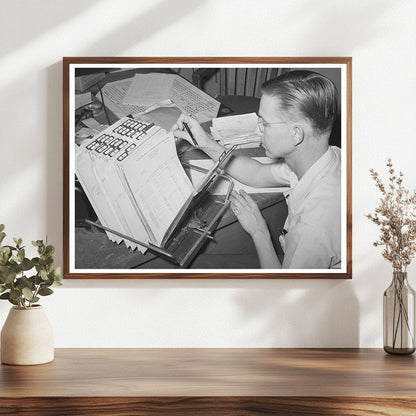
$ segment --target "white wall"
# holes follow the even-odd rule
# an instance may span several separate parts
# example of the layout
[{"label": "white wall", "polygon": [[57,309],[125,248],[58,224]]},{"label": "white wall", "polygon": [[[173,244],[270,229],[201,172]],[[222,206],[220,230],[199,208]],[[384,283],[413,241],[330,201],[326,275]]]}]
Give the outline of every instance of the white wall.
[{"label": "white wall", "polygon": [[[112,0],[2,0],[0,23],[0,113],[2,129],[0,136],[0,223],[6,223],[8,236],[21,236],[27,242],[48,235],[49,241],[57,245],[57,263],[62,262],[62,56],[353,56],[353,279],[348,281],[308,280],[180,280],[71,280],[43,301],[56,332],[56,347],[382,347],[382,294],[391,279],[391,268],[372,245],[378,230],[363,216],[374,208],[378,197],[368,173],[370,166],[382,171],[388,155],[404,173],[407,186],[416,187],[415,163],[416,63],[416,3],[408,0],[285,0],[205,0],[116,1]],[[4,301],[0,305],[0,326],[6,317],[10,305]],[[410,281],[416,288],[416,268],[410,267]]]}]

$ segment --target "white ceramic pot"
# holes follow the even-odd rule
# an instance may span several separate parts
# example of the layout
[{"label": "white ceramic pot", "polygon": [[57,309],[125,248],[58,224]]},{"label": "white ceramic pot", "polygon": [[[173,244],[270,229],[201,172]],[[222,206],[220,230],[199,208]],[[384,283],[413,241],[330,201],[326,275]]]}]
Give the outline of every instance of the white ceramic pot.
[{"label": "white ceramic pot", "polygon": [[19,309],[13,306],[10,310],[1,332],[1,362],[6,364],[17,365],[33,365],[46,363],[54,360],[54,342],[53,329],[42,306],[38,305],[25,309]]}]

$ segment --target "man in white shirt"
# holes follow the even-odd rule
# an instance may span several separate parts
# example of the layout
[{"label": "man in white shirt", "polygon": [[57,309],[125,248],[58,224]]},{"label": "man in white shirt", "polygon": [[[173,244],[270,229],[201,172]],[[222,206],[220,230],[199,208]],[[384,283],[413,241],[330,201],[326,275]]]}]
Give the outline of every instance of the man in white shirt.
[{"label": "man in white shirt", "polygon": [[[233,194],[231,206],[241,225],[252,238],[258,255],[261,267],[268,269],[293,268],[298,269],[317,269],[340,268],[341,258],[341,174],[340,149],[329,145],[329,139],[337,111],[337,93],[335,85],[327,78],[311,71],[298,70],[286,73],[263,84],[259,112],[259,127],[263,134],[262,143],[267,157],[279,159],[278,163],[266,165],[244,156],[233,157],[226,167],[227,173],[245,184],[256,187],[265,187],[290,185],[290,189],[285,195],[288,205],[288,215],[280,241],[285,254],[281,264],[274,249],[267,225],[256,204],[250,196],[243,191]],[[200,149],[216,161],[225,149],[220,144],[209,138],[196,121],[182,114],[172,129],[176,137],[190,140],[183,123],[187,123]]]}]

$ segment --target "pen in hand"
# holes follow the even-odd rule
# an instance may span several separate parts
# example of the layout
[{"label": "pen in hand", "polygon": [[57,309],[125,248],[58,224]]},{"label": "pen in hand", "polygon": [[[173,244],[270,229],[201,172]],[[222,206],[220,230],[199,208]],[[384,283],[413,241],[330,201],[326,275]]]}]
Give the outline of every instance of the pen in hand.
[{"label": "pen in hand", "polygon": [[198,146],[198,144],[191,131],[187,123],[185,122],[183,122],[183,124],[192,141],[195,146]]}]

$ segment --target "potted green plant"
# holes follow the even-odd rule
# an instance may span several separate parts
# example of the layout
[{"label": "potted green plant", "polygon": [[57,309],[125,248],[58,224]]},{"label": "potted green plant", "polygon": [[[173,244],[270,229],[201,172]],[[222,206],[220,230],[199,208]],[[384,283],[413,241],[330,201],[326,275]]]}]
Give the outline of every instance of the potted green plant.
[{"label": "potted green plant", "polygon": [[26,257],[26,251],[21,238],[14,238],[14,245],[3,245],[3,241],[6,237],[4,224],[0,224],[0,299],[8,300],[13,306],[10,310],[1,332],[1,363],[20,365],[30,365],[51,362],[54,358],[54,352],[53,331],[42,306],[37,304],[41,296],[47,296],[53,293],[51,286],[63,284],[59,266],[55,268],[53,255],[55,250],[53,246],[42,240],[32,241],[33,246],[37,247],[38,256],[31,258]]}]

